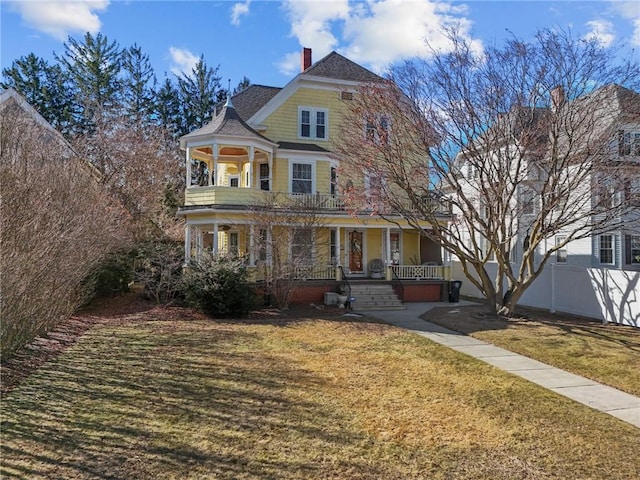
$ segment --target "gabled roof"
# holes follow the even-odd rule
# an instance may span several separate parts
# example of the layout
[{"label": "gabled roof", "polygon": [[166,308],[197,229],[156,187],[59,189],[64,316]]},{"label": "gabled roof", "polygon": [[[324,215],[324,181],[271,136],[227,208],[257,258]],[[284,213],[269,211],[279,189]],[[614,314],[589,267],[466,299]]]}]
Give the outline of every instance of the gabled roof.
[{"label": "gabled roof", "polygon": [[283,88],[258,85],[251,85],[232,97],[232,101],[235,108],[238,113],[243,120],[247,120],[257,111],[279,92]]},{"label": "gabled roof", "polygon": [[373,82],[382,81],[381,77],[341,55],[334,51],[323,58],[305,70],[301,75],[306,76],[311,76],[322,77],[340,80],[360,82]]},{"label": "gabled roof", "polygon": [[199,137],[216,135],[229,136],[235,136],[248,138],[252,137],[259,140],[274,144],[271,140],[259,133],[244,122],[230,101],[223,108],[221,112],[206,125],[183,136],[180,139],[182,146],[188,140]]},{"label": "gabled roof", "polygon": [[27,116],[33,122],[47,133],[47,140],[55,142],[66,150],[69,155],[75,155],[73,148],[60,132],[58,131],[41,115],[16,91],[12,88],[8,88],[0,92],[0,112],[5,109],[14,106],[21,109]]}]

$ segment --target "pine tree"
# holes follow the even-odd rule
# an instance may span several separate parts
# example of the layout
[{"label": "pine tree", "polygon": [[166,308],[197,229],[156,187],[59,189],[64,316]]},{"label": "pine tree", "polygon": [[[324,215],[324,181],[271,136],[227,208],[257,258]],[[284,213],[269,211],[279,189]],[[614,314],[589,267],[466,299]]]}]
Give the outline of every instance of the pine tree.
[{"label": "pine tree", "polygon": [[204,56],[201,56],[197,64],[192,70],[190,75],[183,74],[178,77],[178,85],[180,96],[181,105],[186,123],[185,127],[187,132],[203,126],[211,120],[213,111],[219,96],[223,92],[220,82],[221,78],[218,74],[219,67],[213,68],[208,67],[205,62]]},{"label": "pine tree", "polygon": [[153,109],[154,95],[154,91],[156,80],[148,55],[143,53],[141,48],[135,44],[133,46],[123,50],[122,67],[124,74],[122,81],[122,95],[123,109],[124,113],[139,124],[143,124],[150,121],[150,115]]}]

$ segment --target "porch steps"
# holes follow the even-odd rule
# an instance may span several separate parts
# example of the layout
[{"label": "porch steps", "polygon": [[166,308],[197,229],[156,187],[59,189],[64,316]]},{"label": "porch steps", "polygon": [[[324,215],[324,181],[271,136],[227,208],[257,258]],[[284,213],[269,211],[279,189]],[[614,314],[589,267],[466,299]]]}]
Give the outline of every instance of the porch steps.
[{"label": "porch steps", "polygon": [[403,310],[407,308],[398,297],[390,284],[361,284],[355,283],[351,285],[351,296],[356,299],[353,305],[354,311],[379,310]]}]

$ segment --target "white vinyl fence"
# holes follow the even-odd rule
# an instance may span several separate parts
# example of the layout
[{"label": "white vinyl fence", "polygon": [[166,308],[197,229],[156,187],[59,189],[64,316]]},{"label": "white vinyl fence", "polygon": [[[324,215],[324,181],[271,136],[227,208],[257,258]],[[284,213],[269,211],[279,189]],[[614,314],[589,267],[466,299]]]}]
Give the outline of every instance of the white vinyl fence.
[{"label": "white vinyl fence", "polygon": [[[640,272],[578,267],[550,264],[526,291],[519,303],[523,305],[599,319],[605,323],[609,322],[622,324],[640,328]],[[481,297],[480,292],[466,278],[459,262],[453,261],[451,265],[452,279],[463,281],[461,294],[473,297]],[[491,274],[495,277],[496,265],[491,263],[487,267]]]}]

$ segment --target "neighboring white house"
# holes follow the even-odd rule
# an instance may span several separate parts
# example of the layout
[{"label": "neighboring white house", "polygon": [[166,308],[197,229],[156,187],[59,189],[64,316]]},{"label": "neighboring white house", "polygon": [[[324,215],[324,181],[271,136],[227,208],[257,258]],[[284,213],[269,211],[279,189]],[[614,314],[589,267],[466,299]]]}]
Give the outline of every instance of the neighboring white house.
[{"label": "neighboring white house", "polygon": [[[618,85],[609,85],[578,99],[565,99],[561,89],[552,92],[552,107],[546,108],[515,109],[496,121],[496,131],[511,133],[504,142],[497,137],[481,140],[486,147],[482,154],[465,152],[459,155],[458,181],[466,197],[477,198],[471,212],[460,209],[457,213],[473,223],[468,228],[461,224],[461,237],[470,250],[476,249],[485,256],[487,269],[492,271],[496,253],[481,233],[493,231],[484,225],[496,212],[511,221],[507,230],[496,233],[498,242],[503,244],[514,268],[519,266],[533,234],[538,235],[539,242],[533,258],[538,265],[547,251],[551,253],[543,272],[521,299],[522,304],[572,312],[627,324],[640,325],[640,239],[640,94]],[[554,272],[565,267],[588,282],[601,284],[591,289],[586,287],[566,293],[559,293],[565,285],[558,286],[549,266],[553,264]],[[594,307],[586,310],[559,306],[567,295],[578,305],[589,304],[594,295],[603,299],[593,302]],[[505,192],[504,185],[492,191],[493,182],[513,185],[512,194],[494,198],[491,191]],[[463,287],[463,294],[480,296],[474,286],[468,281]],[[625,271],[619,279],[606,280],[611,270]],[[571,113],[553,115],[557,108]],[[563,277],[562,283],[573,282],[570,277]],[[454,271],[461,276],[460,264]],[[485,135],[492,136],[490,127]]]}]

